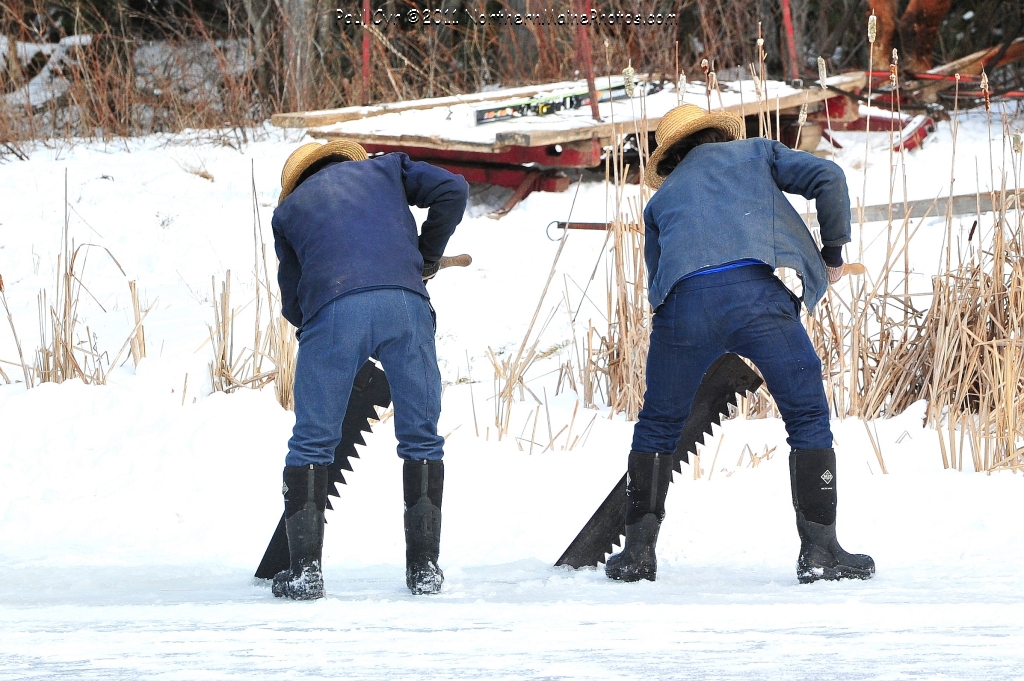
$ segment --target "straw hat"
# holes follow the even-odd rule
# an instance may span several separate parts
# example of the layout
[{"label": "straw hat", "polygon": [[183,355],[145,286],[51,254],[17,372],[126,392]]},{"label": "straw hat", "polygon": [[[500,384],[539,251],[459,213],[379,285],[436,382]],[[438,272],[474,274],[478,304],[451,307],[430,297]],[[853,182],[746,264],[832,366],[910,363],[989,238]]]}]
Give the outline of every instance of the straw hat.
[{"label": "straw hat", "polygon": [[286,161],[281,174],[281,185],[282,189],[279,199],[280,204],[295,188],[302,174],[315,163],[329,157],[341,157],[346,160],[355,161],[367,160],[368,156],[363,147],[356,143],[346,140],[333,140],[326,144],[308,143],[300,147],[291,154]]},{"label": "straw hat", "polygon": [[669,111],[661,120],[655,133],[657,147],[648,160],[644,176],[645,183],[654,190],[658,189],[665,178],[657,174],[657,166],[666,152],[673,144],[698,131],[709,128],[716,128],[724,132],[733,140],[740,139],[744,121],[739,116],[729,113],[708,113],[696,105],[684,104]]}]

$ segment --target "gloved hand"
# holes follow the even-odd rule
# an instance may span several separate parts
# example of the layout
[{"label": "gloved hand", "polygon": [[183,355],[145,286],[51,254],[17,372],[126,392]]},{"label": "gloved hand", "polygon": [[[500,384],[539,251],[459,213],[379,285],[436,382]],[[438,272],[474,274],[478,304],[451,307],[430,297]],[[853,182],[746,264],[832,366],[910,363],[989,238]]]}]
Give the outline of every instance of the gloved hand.
[{"label": "gloved hand", "polygon": [[440,261],[430,261],[424,260],[424,262],[421,273],[422,273],[422,279],[424,282],[434,277],[440,269]]},{"label": "gloved hand", "polygon": [[828,281],[830,285],[837,283],[844,273],[844,266],[841,246],[824,246],[821,250],[821,254],[826,266]]}]

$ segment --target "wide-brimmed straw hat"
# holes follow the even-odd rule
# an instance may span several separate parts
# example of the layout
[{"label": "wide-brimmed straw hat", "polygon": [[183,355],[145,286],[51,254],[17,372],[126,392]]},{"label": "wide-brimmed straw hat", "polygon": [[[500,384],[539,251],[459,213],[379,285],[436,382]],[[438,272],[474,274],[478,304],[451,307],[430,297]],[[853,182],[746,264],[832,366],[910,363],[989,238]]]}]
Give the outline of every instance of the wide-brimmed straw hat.
[{"label": "wide-brimmed straw hat", "polygon": [[303,173],[314,164],[329,157],[340,157],[346,160],[359,161],[366,160],[368,156],[364,148],[360,145],[354,142],[346,140],[333,140],[326,144],[308,143],[300,147],[289,156],[284,165],[281,176],[281,193],[279,199],[279,203],[285,199],[295,188]]},{"label": "wide-brimmed straw hat", "polygon": [[709,128],[716,128],[724,132],[733,140],[740,139],[744,121],[735,114],[721,112],[717,113],[709,113],[694,104],[684,104],[669,111],[661,120],[655,133],[657,147],[648,160],[644,176],[645,184],[656,190],[660,187],[665,178],[657,173],[657,167],[664,154],[673,144],[698,131]]}]

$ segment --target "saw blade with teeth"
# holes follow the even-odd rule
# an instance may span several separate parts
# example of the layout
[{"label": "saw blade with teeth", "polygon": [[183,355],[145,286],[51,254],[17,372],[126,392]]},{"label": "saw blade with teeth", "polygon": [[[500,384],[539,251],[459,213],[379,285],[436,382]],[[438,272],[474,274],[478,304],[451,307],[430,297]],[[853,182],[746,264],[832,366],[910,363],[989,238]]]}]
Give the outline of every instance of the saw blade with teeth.
[{"label": "saw blade with teeth", "polygon": [[[342,426],[342,438],[335,450],[333,463],[328,466],[328,496],[340,497],[337,484],[347,484],[342,471],[353,471],[349,458],[360,458],[355,445],[366,445],[363,433],[371,431],[370,420],[376,421],[379,417],[376,407],[386,409],[391,403],[391,393],[384,371],[369,359],[356,374]],[[255,575],[258,579],[272,579],[277,572],[289,568],[289,553],[285,528],[285,517],[283,513]],[[334,510],[328,498],[327,508]]]},{"label": "saw blade with teeth", "polygon": [[[730,407],[735,407],[740,396],[757,390],[763,382],[762,378],[735,354],[729,353],[719,358],[706,372],[694,398],[690,413],[673,457],[673,470],[678,473],[691,452],[696,453],[697,444],[703,444],[705,435],[711,434],[713,426],[720,425],[722,417],[728,415]],[[619,545],[625,529],[626,495],[626,474],[625,474],[555,564],[559,566],[568,565],[575,569],[587,566],[596,566]]]}]

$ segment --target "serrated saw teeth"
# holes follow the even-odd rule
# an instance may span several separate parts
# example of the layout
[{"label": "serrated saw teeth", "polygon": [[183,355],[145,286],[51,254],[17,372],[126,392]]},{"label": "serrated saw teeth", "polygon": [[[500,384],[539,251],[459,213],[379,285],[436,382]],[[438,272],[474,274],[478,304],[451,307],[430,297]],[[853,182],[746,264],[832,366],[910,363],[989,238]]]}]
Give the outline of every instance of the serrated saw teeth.
[{"label": "serrated saw teeth", "polygon": [[[682,473],[682,461],[688,461],[689,453],[696,449],[729,412],[729,406],[737,405],[739,395],[755,391],[764,381],[735,354],[727,354],[718,359],[707,371],[695,396],[687,422],[683,428],[677,448],[673,455],[672,471]],[[554,565],[568,565],[575,568],[598,565],[618,544],[625,528],[626,476],[623,476]]]},{"label": "serrated saw teeth", "polygon": [[[341,497],[336,484],[348,484],[342,471],[353,471],[350,459],[359,457],[355,444],[366,446],[362,433],[373,432],[368,420],[379,418],[375,407],[386,408],[391,404],[390,389],[383,371],[369,361],[358,372],[349,399],[341,430],[342,438],[335,450],[334,461],[328,468],[328,496]],[[283,514],[255,574],[257,578],[270,578],[288,567],[289,558],[284,518]],[[328,498],[327,508],[333,510],[333,506]]]}]

